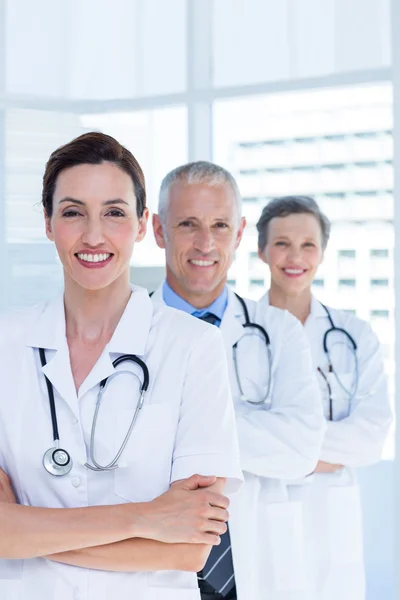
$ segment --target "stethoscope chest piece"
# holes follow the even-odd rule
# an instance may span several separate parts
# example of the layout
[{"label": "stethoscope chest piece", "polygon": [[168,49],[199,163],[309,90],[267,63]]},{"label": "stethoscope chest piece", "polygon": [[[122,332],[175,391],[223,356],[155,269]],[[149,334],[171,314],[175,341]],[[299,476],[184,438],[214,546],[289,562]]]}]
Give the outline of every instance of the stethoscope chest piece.
[{"label": "stethoscope chest piece", "polygon": [[48,449],[45,453],[43,457],[43,465],[47,472],[55,476],[62,476],[69,473],[72,469],[73,463],[69,454],[65,449],[52,447]]}]

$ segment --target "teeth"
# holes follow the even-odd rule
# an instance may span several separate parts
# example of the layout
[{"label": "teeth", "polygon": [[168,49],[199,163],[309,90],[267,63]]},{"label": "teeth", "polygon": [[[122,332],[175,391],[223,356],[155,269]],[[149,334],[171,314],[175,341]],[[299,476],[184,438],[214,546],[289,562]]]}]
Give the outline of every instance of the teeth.
[{"label": "teeth", "polygon": [[195,265],[203,267],[204,266],[211,266],[213,265],[215,261],[211,261],[199,260],[192,259],[190,262]]},{"label": "teeth", "polygon": [[289,274],[302,274],[303,272],[303,270],[301,269],[285,269],[285,273],[286,272]]},{"label": "teeth", "polygon": [[90,254],[82,253],[78,253],[78,255],[79,259],[84,261],[87,262],[102,262],[107,260],[111,255],[110,253]]}]

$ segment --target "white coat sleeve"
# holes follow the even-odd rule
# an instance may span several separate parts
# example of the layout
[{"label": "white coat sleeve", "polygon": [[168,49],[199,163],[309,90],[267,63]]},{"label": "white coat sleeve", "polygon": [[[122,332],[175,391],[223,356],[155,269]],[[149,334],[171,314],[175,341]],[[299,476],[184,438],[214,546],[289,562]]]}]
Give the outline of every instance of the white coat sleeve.
[{"label": "white coat sleeve", "polygon": [[[282,341],[273,376],[272,401],[270,405],[254,405],[241,401],[236,408],[238,434],[242,469],[257,476],[274,478],[297,479],[311,474],[314,470],[318,460],[325,428],[318,386],[313,370],[308,340],[300,322],[291,315],[285,312],[285,320],[280,331]],[[275,340],[271,339],[272,347]]]},{"label": "white coat sleeve", "polygon": [[187,478],[194,474],[210,475],[228,479],[225,489],[227,494],[236,492],[242,481],[234,411],[229,382],[226,355],[220,332],[215,326],[207,326],[207,330],[196,344],[189,357],[183,392],[183,396],[173,458],[171,481]]},{"label": "white coat sleeve", "polygon": [[321,452],[321,460],[334,464],[341,464],[351,467],[358,467],[370,465],[380,460],[383,446],[392,418],[388,395],[387,382],[384,371],[379,342],[375,334],[367,323],[365,323],[363,333],[357,341],[358,345],[359,367],[359,383],[356,397],[351,404],[349,416],[339,421],[329,422]]}]

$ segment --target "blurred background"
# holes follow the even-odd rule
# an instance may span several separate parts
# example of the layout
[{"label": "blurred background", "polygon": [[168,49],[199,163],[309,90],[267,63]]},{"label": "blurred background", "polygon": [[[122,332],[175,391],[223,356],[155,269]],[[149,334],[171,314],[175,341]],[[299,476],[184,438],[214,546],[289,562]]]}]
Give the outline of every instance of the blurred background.
[{"label": "blurred background", "polygon": [[[258,299],[269,285],[266,267],[258,260],[255,224],[264,205],[273,196],[302,193],[314,196],[333,223],[332,239],[314,286],[316,295],[333,306],[350,311],[371,322],[382,343],[393,403],[396,374],[395,330],[400,328],[395,312],[396,264],[395,232],[400,236],[400,223],[393,198],[396,176],[394,116],[400,117],[400,102],[393,102],[400,80],[400,50],[392,31],[400,32],[400,11],[395,0],[68,0],[0,0],[0,309],[22,307],[53,295],[63,284],[54,246],[45,239],[40,199],[45,161],[55,148],[85,131],[98,130],[111,134],[135,154],[146,174],[149,208],[156,210],[159,183],[168,170],[192,159],[214,160],[234,173],[241,189],[248,226],[229,276],[231,285],[242,295]],[[395,566],[394,533],[395,443],[392,431],[382,464],[360,471],[365,517],[368,600],[393,599]],[[145,242],[136,247],[132,263],[132,280],[153,290],[163,277],[163,258],[150,230]]]}]

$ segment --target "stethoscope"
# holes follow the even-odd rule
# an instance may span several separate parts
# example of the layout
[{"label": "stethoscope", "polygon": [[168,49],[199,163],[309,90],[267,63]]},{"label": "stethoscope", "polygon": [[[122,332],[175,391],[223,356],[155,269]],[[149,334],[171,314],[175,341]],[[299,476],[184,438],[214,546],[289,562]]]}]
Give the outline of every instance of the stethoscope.
[{"label": "stethoscope", "polygon": [[266,346],[269,371],[268,378],[267,390],[263,397],[259,399],[250,398],[244,393],[240,377],[237,353],[237,349],[239,341],[234,344],[233,349],[233,359],[236,378],[240,394],[240,399],[256,405],[260,405],[266,402],[269,397],[271,389],[272,359],[271,345],[269,336],[265,328],[258,324],[250,321],[249,313],[245,301],[239,295],[235,293],[237,299],[241,305],[245,321],[242,325],[243,328],[251,329],[251,328],[259,332],[263,338]]},{"label": "stethoscope", "polygon": [[[337,327],[335,325],[329,310],[325,305],[321,303],[322,306],[326,312],[330,324],[330,328],[325,333],[323,339],[323,349],[328,361],[328,372],[333,374],[337,382],[343,391],[348,397],[349,401],[353,400],[357,393],[359,382],[359,368],[357,350],[357,345],[353,337],[345,329]],[[346,388],[343,384],[333,365],[328,345],[328,338],[333,333],[338,333],[346,337],[350,344],[354,358],[355,367],[354,368],[355,373],[354,382],[351,389]],[[319,366],[317,370],[323,378],[327,386],[329,398],[329,420],[333,421],[333,405],[332,390],[328,378]]]},{"label": "stethoscope", "polygon": [[[123,362],[128,361],[134,362],[141,368],[143,376],[143,382],[141,383],[140,396],[133,416],[125,437],[117,453],[111,462],[106,465],[101,465],[95,458],[95,435],[99,410],[102,398],[108,386],[110,380],[123,373],[128,373],[136,377],[134,372],[127,370],[121,370],[114,373],[101,381],[93,419],[91,431],[89,455],[91,463],[86,462],[85,466],[94,471],[109,471],[118,468],[118,461],[122,454],[128,442],[137,419],[144,402],[145,394],[149,385],[149,372],[146,363],[135,355],[125,354],[114,360],[112,364],[114,369]],[[62,476],[68,474],[74,465],[69,453],[65,449],[60,447],[58,425],[55,404],[53,386],[45,374],[45,379],[48,393],[53,433],[54,446],[50,448],[44,453],[43,460],[43,465],[47,472],[55,476]],[[46,364],[46,360],[44,348],[39,348],[40,359],[43,368]]]}]

